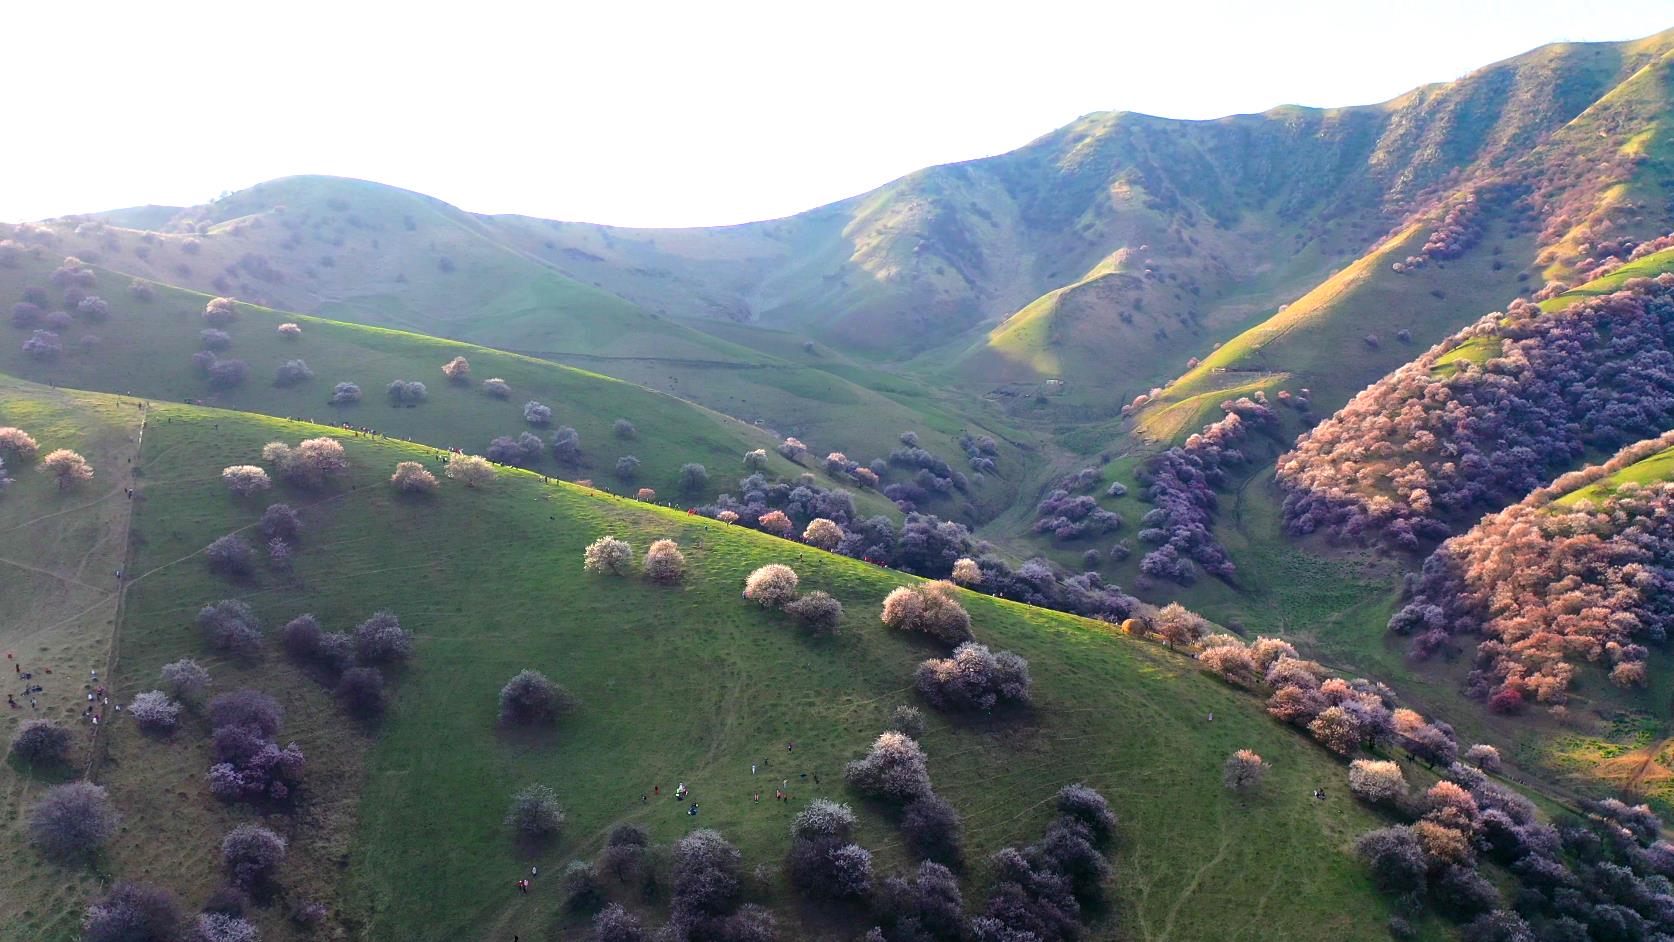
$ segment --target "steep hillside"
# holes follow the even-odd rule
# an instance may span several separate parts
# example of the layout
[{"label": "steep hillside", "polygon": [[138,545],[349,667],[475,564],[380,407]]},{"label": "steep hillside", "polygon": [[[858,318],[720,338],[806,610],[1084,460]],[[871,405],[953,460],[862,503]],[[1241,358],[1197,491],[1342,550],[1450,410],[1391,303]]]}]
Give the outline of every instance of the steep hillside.
[{"label": "steep hillside", "polygon": [[1583,458],[1665,430],[1674,422],[1674,389],[1669,378],[1674,352],[1665,348],[1668,322],[1673,319],[1674,249],[1649,255],[1592,286],[1536,304],[1522,300],[1458,333],[1357,395],[1343,410],[1299,439],[1296,449],[1279,460],[1279,481],[1289,492],[1285,515],[1295,533],[1327,530],[1356,540],[1384,538],[1409,550],[1484,511],[1505,506]]},{"label": "steep hillside", "polygon": [[[152,403],[140,458],[127,596],[111,683],[118,703],[154,686],[160,665],[190,655],[211,669],[214,694],[251,686],[278,696],[286,712],[280,737],[296,740],[307,759],[294,809],[266,817],[291,840],[275,903],[252,909],[267,938],[293,938],[282,908],[306,895],[330,903],[332,923],[373,939],[581,934],[552,882],[568,858],[595,853],[611,824],[637,822],[663,843],[694,825],[667,791],[684,781],[703,810],[697,822],[738,843],[748,868],[781,860],[790,816],[821,794],[856,803],[862,841],[887,873],[908,862],[889,814],[852,794],[838,773],[913,695],[907,688],[913,664],[937,650],[878,626],[878,603],[902,576],[723,525],[512,472],[473,490],[451,482],[430,498],[399,498],[385,482],[397,460],[437,464],[429,448],[342,435],[350,471],[321,491],[279,486],[267,499],[237,500],[219,480],[221,466],[258,460],[263,443],[340,432],[242,413]],[[1186,660],[1095,623],[965,594],[979,640],[1027,656],[1034,676],[1034,707],[973,720],[931,715],[924,742],[935,787],[964,816],[969,869],[960,880],[973,906],[985,891],[987,851],[1039,833],[1059,785],[1084,780],[1109,794],[1122,822],[1112,906],[1095,916],[1094,937],[1222,938],[1228,908],[1252,911],[1247,938],[1381,939],[1388,906],[1346,854],[1349,838],[1379,821],[1335,786],[1321,803],[1308,790],[1340,779],[1341,766],[1260,712],[1259,702],[1200,673]],[[208,848],[250,809],[211,800],[202,784],[210,757],[203,718],[193,711],[171,737],[144,735],[119,717],[106,725],[95,773],[128,821],[107,856],[110,874],[161,882],[196,905],[217,882]],[[390,675],[394,698],[383,721],[366,727],[347,722],[313,675],[284,656],[271,629],[306,610],[330,630],[342,630],[388,606],[418,641],[410,664]],[[259,570],[240,583],[210,573],[199,550],[219,534],[251,530],[266,500],[284,499],[301,511],[303,530],[290,572]],[[833,592],[846,610],[836,637],[815,640],[737,597],[745,573],[775,560],[796,566],[804,588]],[[528,867],[500,825],[510,793],[530,781],[553,785],[570,816],[561,843],[533,858],[542,872],[528,896],[510,886]],[[495,732],[495,693],[522,667],[539,668],[577,694],[581,705],[547,736]],[[603,532],[627,538],[639,549],[656,536],[679,539],[690,567],[678,586],[581,573],[581,548]],[[778,910],[791,938],[852,938],[866,923],[843,908],[803,908],[780,876],[748,881],[747,896]],[[243,597],[268,629],[259,654],[245,659],[212,651],[190,622],[202,603]],[[1222,788],[1219,767],[1233,748],[1255,748],[1273,765],[1269,783],[1246,799]],[[39,388],[9,382],[0,396],[0,415],[38,415]],[[13,870],[31,888],[64,883],[61,869]],[[749,797],[784,779],[795,797],[789,806]],[[33,937],[63,939],[64,926]]]}]

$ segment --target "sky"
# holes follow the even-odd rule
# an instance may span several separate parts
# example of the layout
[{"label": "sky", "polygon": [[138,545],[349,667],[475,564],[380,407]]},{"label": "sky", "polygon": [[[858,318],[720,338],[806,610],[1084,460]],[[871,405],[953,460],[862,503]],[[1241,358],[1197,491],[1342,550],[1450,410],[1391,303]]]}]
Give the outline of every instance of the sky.
[{"label": "sky", "polygon": [[1005,152],[1091,111],[1126,110],[1191,119],[1262,110],[1283,103],[1329,106],[1383,101],[1422,83],[1448,80],[1547,42],[1630,39],[1674,27],[1672,0],[1431,0],[1306,2],[957,2],[781,0],[774,2],[466,2],[109,2],[11,4],[0,49],[9,77],[7,155],[0,162],[0,220],[15,221],[149,203],[190,206],[270,178],[306,172],[358,177],[418,190],[470,210],[639,226],[717,225],[786,215],[868,190],[921,167]]}]

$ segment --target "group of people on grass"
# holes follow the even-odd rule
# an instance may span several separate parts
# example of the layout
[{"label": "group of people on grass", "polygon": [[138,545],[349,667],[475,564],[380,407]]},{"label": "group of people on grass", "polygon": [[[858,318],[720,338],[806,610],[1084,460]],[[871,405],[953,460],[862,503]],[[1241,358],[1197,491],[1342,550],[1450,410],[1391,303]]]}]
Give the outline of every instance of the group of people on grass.
[{"label": "group of people on grass", "polygon": [[[123,709],[120,704],[112,705],[107,689],[99,680],[97,667],[89,670],[89,681],[84,685],[87,705],[81,715],[81,719],[89,723],[95,730],[105,718],[105,709],[112,709],[119,712]],[[6,652],[6,660],[13,663],[14,679],[24,684],[21,694],[6,693],[6,703],[9,709],[20,710],[24,707],[19,695],[27,700],[30,709],[37,712],[41,709],[36,694],[44,693],[44,686],[37,682],[36,671],[25,671],[15,652]],[[42,666],[39,670],[42,675],[54,674],[51,666]]]}]

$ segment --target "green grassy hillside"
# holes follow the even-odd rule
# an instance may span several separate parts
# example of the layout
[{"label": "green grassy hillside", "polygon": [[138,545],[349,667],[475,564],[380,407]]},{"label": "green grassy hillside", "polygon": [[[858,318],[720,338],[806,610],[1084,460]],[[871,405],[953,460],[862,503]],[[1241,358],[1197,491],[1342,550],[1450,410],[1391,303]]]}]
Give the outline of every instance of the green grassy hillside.
[{"label": "green grassy hillside", "polygon": [[[179,401],[201,400],[219,407],[375,428],[385,434],[480,454],[493,437],[532,430],[550,441],[554,427],[570,425],[580,432],[586,464],[561,468],[549,453],[541,458],[540,471],[628,492],[649,485],[667,500],[696,499],[704,494],[680,495],[675,489],[681,464],[696,461],[710,470],[710,493],[731,488],[743,471],[740,457],[748,450],[768,447],[774,475],[792,476],[803,471],[770,451],[776,439],[766,432],[677,398],[604,376],[527,357],[409,333],[311,318],[240,304],[239,319],[227,328],[234,341],[220,356],[241,358],[250,364],[250,377],[236,389],[215,391],[189,360],[197,350],[207,296],[159,285],[151,302],[131,297],[126,277],[100,269],[89,292],[110,300],[113,314],[104,323],[79,323],[63,335],[65,352],[53,361],[37,361],[22,354],[19,341],[29,334],[16,330],[0,349],[0,369],[36,381]],[[59,259],[50,256],[0,270],[0,297],[9,305],[29,287],[45,288],[55,301],[60,296],[46,278]],[[393,379],[421,380],[429,390],[429,400],[415,408],[392,408],[384,390]],[[274,386],[274,370],[293,357],[306,360],[315,378],[288,389]],[[471,385],[452,385],[441,372],[442,363],[464,354],[472,365]],[[329,406],[333,385],[346,380],[361,385],[364,398],[358,405]],[[532,428],[523,421],[523,404],[532,399],[552,407],[553,417],[547,428]],[[614,477],[616,459],[629,453],[642,460],[639,476],[630,483]],[[513,390],[504,401],[481,392],[481,380],[502,377]],[[639,431],[635,440],[614,436],[612,422],[626,417]],[[285,322],[299,322],[304,332],[294,341],[278,335],[276,326]],[[889,509],[880,495],[856,494],[879,512]],[[87,336],[98,337],[95,345],[82,346]]]},{"label": "green grassy hillside", "polygon": [[[316,426],[234,412],[153,403],[140,455],[128,592],[113,677],[120,698],[152,687],[159,665],[188,654],[211,666],[217,692],[252,685],[278,695],[289,712],[281,738],[296,738],[311,758],[298,815],[271,820],[292,838],[286,892],[329,898],[352,933],[374,939],[431,939],[509,935],[579,937],[560,917],[550,877],[569,857],[594,852],[611,823],[633,819],[669,841],[694,823],[669,799],[641,803],[640,793],[686,781],[703,807],[698,823],[723,830],[752,865],[779,861],[789,818],[808,797],[849,799],[839,768],[863,750],[897,704],[912,702],[910,670],[933,649],[889,633],[875,621],[879,601],[902,576],[756,534],[512,472],[475,491],[448,482],[429,500],[398,500],[383,481],[396,460],[432,461],[429,449],[348,436],[351,475],[324,493],[274,492],[301,509],[307,526],[293,574],[230,584],[208,573],[196,551],[215,536],[252,525],[263,503],[234,500],[217,479],[221,466],[254,459],[265,441],[330,433]],[[925,741],[936,786],[965,816],[970,859],[1040,832],[1057,786],[1082,779],[1106,791],[1122,819],[1114,906],[1095,936],[1224,939],[1228,911],[1249,913],[1242,939],[1381,939],[1387,907],[1345,850],[1353,835],[1377,822],[1340,789],[1341,765],[1261,712],[1258,702],[1198,673],[1191,662],[1089,621],[967,595],[979,639],[1030,658],[1038,703],[1025,713],[974,722],[933,717]],[[110,787],[128,822],[110,856],[109,873],[162,881],[196,902],[215,882],[207,847],[248,810],[211,803],[201,783],[208,756],[202,721],[193,716],[171,740],[158,741],[115,723],[96,776]],[[392,711],[377,729],[358,732],[272,644],[256,662],[235,662],[209,653],[190,624],[198,605],[225,596],[245,598],[271,628],[305,609],[339,630],[388,605],[419,638],[417,658],[398,678]],[[794,564],[805,588],[830,590],[847,608],[840,635],[815,642],[737,597],[745,573],[772,560]],[[553,785],[571,816],[562,844],[544,857],[535,893],[518,897],[510,882],[527,869],[499,825],[510,792],[532,780]],[[584,702],[549,738],[508,738],[494,730],[495,693],[521,667],[542,668]],[[635,543],[670,535],[683,544],[692,569],[678,588],[581,573],[581,547],[606,531]],[[776,879],[750,891],[791,920],[812,919],[791,938],[850,938],[860,927],[800,907]],[[1238,800],[1219,785],[1220,762],[1239,747],[1256,748],[1275,767],[1259,796]],[[860,838],[889,870],[905,864],[895,830],[863,801]],[[0,414],[34,414],[46,391],[10,382],[0,394]],[[785,778],[798,799],[791,807],[748,798]],[[267,938],[291,937],[272,911],[259,913]],[[979,896],[983,866],[966,875],[968,896]],[[63,882],[56,869],[39,868],[27,880]],[[1329,802],[1308,797],[1316,785],[1333,785]]]}]

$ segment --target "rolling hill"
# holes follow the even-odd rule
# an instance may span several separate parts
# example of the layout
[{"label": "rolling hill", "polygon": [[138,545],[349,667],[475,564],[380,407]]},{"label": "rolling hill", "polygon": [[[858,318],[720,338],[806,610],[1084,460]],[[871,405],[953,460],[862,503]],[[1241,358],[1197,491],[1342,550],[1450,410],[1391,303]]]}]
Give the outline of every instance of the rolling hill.
[{"label": "rolling hill", "polygon": [[[190,359],[203,347],[201,332],[210,326],[202,316],[208,296],[148,282],[142,299],[126,276],[88,267],[82,292],[108,301],[112,311],[102,320],[79,319],[61,332],[62,354],[46,360],[27,356],[16,339],[0,348],[0,369],[40,382],[287,416],[305,416],[327,423],[373,428],[386,435],[481,455],[494,437],[533,432],[549,444],[557,427],[570,425],[580,433],[582,462],[561,464],[547,452],[533,466],[544,473],[574,479],[596,479],[599,486],[629,492],[648,485],[670,500],[694,502],[733,487],[745,451],[766,448],[772,474],[790,478],[804,470],[771,452],[778,439],[767,432],[680,399],[605,376],[528,357],[400,331],[341,323],[242,304],[227,330],[231,345],[215,353],[221,359],[241,359],[249,365],[249,378],[232,388],[217,388]],[[61,306],[64,292],[49,281],[58,258],[23,259],[13,268],[0,268],[0,297],[19,302],[30,288],[45,292],[51,306]],[[423,381],[430,395],[422,405],[394,408],[384,390],[393,380]],[[682,464],[703,463],[712,476],[708,488],[683,494],[675,487]],[[281,363],[301,358],[315,375],[294,385],[280,386],[274,377]],[[471,364],[471,381],[465,386],[448,381],[440,366],[462,354]],[[354,382],[363,389],[360,402],[336,406],[329,403],[338,382]],[[552,417],[538,427],[524,421],[523,403],[533,400],[551,407]],[[634,455],[642,462],[633,480],[617,478],[614,465],[622,455]],[[503,378],[511,388],[506,399],[488,395],[479,385],[488,378]],[[881,497],[861,492],[859,500],[879,513],[890,509]],[[627,440],[612,429],[616,419],[627,419],[637,431]],[[281,323],[298,323],[302,332],[292,339],[276,331]],[[29,338],[31,330],[7,328],[15,338]]]},{"label": "rolling hill", "polygon": [[[789,816],[810,796],[855,801],[838,774],[910,695],[911,666],[935,650],[878,626],[877,605],[904,577],[772,538],[512,471],[475,490],[449,482],[432,498],[401,499],[384,482],[397,460],[436,464],[432,449],[254,414],[149,402],[138,457],[128,576],[110,678],[118,703],[155,685],[159,666],[188,654],[211,668],[214,694],[249,686],[278,696],[286,712],[283,730],[309,757],[295,812],[267,817],[292,843],[280,881],[284,899],[312,896],[331,903],[334,923],[365,938],[430,939],[497,933],[579,937],[544,875],[528,897],[510,888],[529,863],[505,837],[500,820],[510,793],[529,781],[554,785],[571,817],[561,844],[534,860],[551,875],[570,857],[594,853],[612,823],[635,821],[666,842],[692,825],[665,792],[683,780],[702,804],[701,822],[736,841],[751,866],[781,859]],[[933,716],[924,741],[936,787],[964,815],[970,859],[1038,832],[1057,786],[1082,779],[1106,791],[1123,821],[1114,904],[1095,924],[1095,937],[1222,938],[1229,907],[1250,912],[1245,938],[1380,939],[1388,904],[1347,856],[1346,843],[1378,817],[1333,786],[1330,800],[1315,802],[1308,790],[1342,775],[1335,760],[1264,715],[1258,702],[1197,671],[1189,661],[1096,623],[966,594],[979,640],[1026,655],[1036,679],[1033,708],[974,721]],[[108,787],[126,822],[107,857],[110,874],[162,882],[195,904],[217,882],[206,848],[249,810],[211,800],[201,782],[209,758],[203,719],[193,712],[172,736],[156,739],[117,719],[101,735],[92,774]],[[320,491],[275,490],[300,510],[305,527],[291,573],[260,572],[239,583],[211,574],[198,551],[218,534],[250,529],[266,500],[234,499],[218,478],[223,465],[256,460],[264,442],[336,435],[350,460],[348,476]],[[272,628],[306,609],[335,631],[391,606],[418,642],[411,665],[396,672],[391,712],[372,728],[347,721],[312,677],[281,653]],[[782,560],[845,603],[842,631],[828,640],[804,637],[778,615],[741,603],[736,590],[751,568]],[[532,665],[569,687],[582,703],[551,735],[522,738],[494,731],[495,693],[510,674]],[[690,571],[677,587],[581,572],[581,547],[606,532],[639,546],[668,535],[685,547]],[[244,660],[208,649],[190,621],[200,605],[226,596],[246,600],[269,629],[260,655]],[[128,403],[4,380],[0,419],[50,424],[54,416],[124,414]],[[0,513],[41,519],[28,545],[92,539],[57,508],[84,503],[86,494],[33,486],[6,496]],[[807,938],[850,938],[856,926],[841,912],[800,909],[789,888],[772,877],[749,890]],[[1220,764],[1233,748],[1254,747],[1273,764],[1272,779],[1255,797],[1239,799],[1220,786]],[[887,871],[906,864],[893,827],[876,806],[860,800],[861,838]],[[53,865],[35,865],[7,877],[25,894],[90,892]],[[51,918],[0,929],[7,938],[63,939],[71,926]],[[790,807],[749,800],[769,780],[788,779],[797,799]],[[254,909],[267,938],[292,938],[276,907]],[[968,897],[979,896],[985,869],[979,862],[964,877]],[[95,452],[97,483],[118,455]],[[74,442],[46,424],[44,443]],[[657,783],[665,797],[640,800]]]}]

